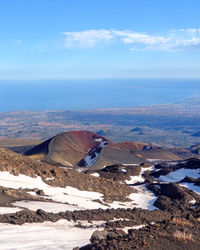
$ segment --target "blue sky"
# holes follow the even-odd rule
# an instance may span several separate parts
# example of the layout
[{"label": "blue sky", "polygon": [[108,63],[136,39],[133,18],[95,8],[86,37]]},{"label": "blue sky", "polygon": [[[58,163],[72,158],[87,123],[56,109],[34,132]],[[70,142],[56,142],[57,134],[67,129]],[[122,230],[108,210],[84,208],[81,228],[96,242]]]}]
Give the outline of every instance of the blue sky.
[{"label": "blue sky", "polygon": [[200,0],[170,0],[166,1],[154,0],[30,0],[7,0],[0,3],[0,80],[9,79],[67,79],[76,78],[81,79],[98,78],[200,78]]}]

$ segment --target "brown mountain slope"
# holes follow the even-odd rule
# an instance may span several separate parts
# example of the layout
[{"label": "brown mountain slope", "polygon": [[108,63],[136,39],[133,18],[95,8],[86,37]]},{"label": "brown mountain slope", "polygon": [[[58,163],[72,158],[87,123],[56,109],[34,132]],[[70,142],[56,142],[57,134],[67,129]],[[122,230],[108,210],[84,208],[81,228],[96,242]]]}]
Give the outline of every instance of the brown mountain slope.
[{"label": "brown mountain slope", "polygon": [[103,137],[87,131],[69,131],[71,132],[66,132],[58,135],[36,146],[23,154],[29,156],[34,159],[42,159],[49,162],[55,163],[59,163],[66,166],[71,166],[75,165],[84,158],[87,153],[92,149],[98,148],[101,142],[106,142],[107,140]]},{"label": "brown mountain slope", "polygon": [[122,143],[118,143],[117,145],[122,148],[126,149],[130,151],[141,150],[146,146],[150,145],[149,144],[141,142],[120,142]]},{"label": "brown mountain slope", "polygon": [[91,166],[95,164],[96,168],[101,168],[106,165],[116,164],[127,164],[140,163],[145,162],[145,160],[131,153],[128,149],[124,148],[119,145],[112,142],[101,136],[88,131],[72,131],[70,132],[66,132],[58,135],[38,145],[25,153],[25,155],[29,156],[33,159],[39,159],[51,163],[57,163],[61,164],[65,166],[74,166],[78,165],[80,167]]},{"label": "brown mountain slope", "polygon": [[182,160],[194,157],[199,157],[193,153],[196,153],[192,151],[192,147],[191,149],[181,148],[169,148],[153,145],[155,144],[150,144],[139,142],[122,142],[117,144],[120,148],[130,150],[128,151],[138,156],[142,159],[148,160],[152,160],[175,161]]},{"label": "brown mountain slope", "polygon": [[159,161],[176,161],[194,157],[190,150],[184,149],[171,149],[163,147],[159,147],[154,145],[140,142],[128,142],[114,143],[108,140],[104,137],[88,131],[71,131],[59,134],[25,152],[26,155],[33,159],[43,160],[44,161],[51,164],[60,164],[64,166],[73,167],[77,166],[82,167],[92,167],[96,169],[100,169],[105,166],[116,164],[140,164],[145,162],[154,160]]},{"label": "brown mountain slope", "polygon": [[140,164],[146,162],[146,161],[144,158],[140,157],[133,153],[130,153],[127,149],[121,148],[116,145],[117,146],[112,146],[108,145],[101,150],[98,160],[96,161],[92,167],[92,169],[100,169],[105,166],[117,164],[123,164],[127,165],[136,164]]}]

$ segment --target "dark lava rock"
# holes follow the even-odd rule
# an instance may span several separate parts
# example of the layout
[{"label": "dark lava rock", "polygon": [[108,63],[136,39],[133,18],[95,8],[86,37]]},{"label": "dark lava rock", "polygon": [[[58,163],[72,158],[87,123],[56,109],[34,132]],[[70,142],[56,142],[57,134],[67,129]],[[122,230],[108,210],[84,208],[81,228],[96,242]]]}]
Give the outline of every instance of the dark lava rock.
[{"label": "dark lava rock", "polygon": [[116,165],[110,165],[112,166],[107,166],[100,170],[100,172],[113,173],[118,173],[119,172],[119,168],[122,166]]},{"label": "dark lava rock", "polygon": [[192,201],[193,197],[186,193],[184,189],[185,188],[183,188],[177,184],[175,183],[171,183],[167,184],[160,184],[160,194],[168,197],[172,199],[177,199],[182,200],[186,202]]},{"label": "dark lava rock", "polygon": [[182,167],[190,169],[198,169],[199,168],[200,170],[200,159],[195,158],[191,158],[189,159],[185,162],[179,165]]},{"label": "dark lava rock", "polygon": [[[40,223],[46,221],[50,221],[54,222],[63,219],[77,221],[77,220],[98,221],[107,221],[115,219],[119,219],[123,218],[129,219],[132,221],[130,225],[139,225],[154,222],[158,222],[162,221],[167,218],[170,220],[171,216],[169,212],[158,210],[145,210],[137,208],[131,209],[110,209],[104,210],[100,209],[96,209],[77,211],[70,212],[70,211],[63,212],[57,213],[48,213],[40,209],[36,211],[24,210],[17,212],[13,214],[6,214],[0,215],[0,223],[20,224],[36,222]],[[119,222],[114,222],[113,226],[120,226]],[[122,222],[121,226],[128,225],[123,223]]]},{"label": "dark lava rock", "polygon": [[[145,227],[138,230],[132,229],[128,230],[128,234],[123,234],[119,231],[115,229],[111,233],[110,237],[108,236],[104,239],[99,240],[80,248],[80,250],[104,250],[108,249],[110,250],[121,249],[125,250],[134,249],[153,250],[164,249],[177,250],[190,249],[195,250],[200,249],[200,243],[199,239],[200,231],[200,223],[193,221],[183,220],[179,218],[179,219],[173,221],[165,220],[160,223],[152,225],[148,225]],[[184,230],[182,229],[184,225]]]},{"label": "dark lava rock", "polygon": [[155,202],[154,201],[154,206],[155,206],[160,209],[163,210],[168,210],[172,203],[170,198],[169,198],[165,196],[159,196]]},{"label": "dark lava rock", "polygon": [[45,196],[45,194],[43,190],[38,190],[36,193],[36,194],[41,196]]},{"label": "dark lava rock", "polygon": [[154,184],[155,183],[148,183],[150,184],[146,184],[146,187],[151,191],[157,196],[160,194],[160,187],[158,183]]},{"label": "dark lava rock", "polygon": [[153,172],[149,175],[152,177],[158,178],[162,175],[166,175],[170,173],[172,170],[170,167],[164,167],[166,168],[162,168],[162,169],[155,172]]},{"label": "dark lava rock", "polygon": [[171,183],[167,184],[159,184],[160,188],[159,193],[159,195],[157,199],[154,203],[154,207],[155,206],[164,211],[168,211],[171,215],[180,215],[188,217],[187,216],[188,212],[191,218],[193,216],[197,217],[199,216],[194,213],[198,210],[190,203],[194,198],[196,200],[196,204],[195,207],[198,207],[198,205],[200,201],[200,196],[196,193],[195,192],[184,187],[182,187],[175,183]]},{"label": "dark lava rock", "polygon": [[200,176],[199,178],[195,178],[187,176],[185,178],[180,181],[180,183],[184,183],[185,182],[190,183],[194,183],[194,185],[200,186]]},{"label": "dark lava rock", "polygon": [[195,178],[186,176],[185,178],[180,181],[180,183],[185,182],[190,183],[194,183],[196,179]]},{"label": "dark lava rock", "polygon": [[101,240],[106,239],[107,235],[108,235],[108,231],[107,230],[103,230],[101,231],[97,230],[95,231],[94,231],[91,237],[90,241],[93,242]]},{"label": "dark lava rock", "polygon": [[[99,173],[101,177],[108,179],[110,179],[114,181],[122,181],[129,180],[130,178],[130,176],[137,176],[140,174],[141,168],[142,165],[137,166],[127,165],[125,166],[120,164],[117,164],[113,165],[107,166],[102,169],[98,171],[95,171]],[[87,172],[90,173],[90,171]]]}]

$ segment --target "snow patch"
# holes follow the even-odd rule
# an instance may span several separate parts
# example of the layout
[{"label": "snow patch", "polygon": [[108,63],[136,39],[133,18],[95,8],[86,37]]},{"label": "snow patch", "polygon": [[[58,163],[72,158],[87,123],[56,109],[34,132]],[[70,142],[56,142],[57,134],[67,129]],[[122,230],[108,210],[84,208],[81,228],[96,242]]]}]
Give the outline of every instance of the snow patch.
[{"label": "snow patch", "polygon": [[0,239],[0,243],[1,249],[8,250],[12,249],[19,250],[50,250],[61,249],[70,250],[76,247],[80,247],[90,243],[90,238],[92,234],[97,228],[79,228],[74,226],[78,224],[77,223],[64,220],[60,220],[56,222],[33,223],[29,224],[28,223],[21,225],[0,224],[0,232],[1,236]]},{"label": "snow patch", "polygon": [[134,184],[138,182],[144,182],[144,178],[143,177],[139,175],[140,176],[130,176],[130,180],[126,180],[125,183],[128,184]]},{"label": "snow patch", "polygon": [[97,138],[93,141],[98,142],[102,142],[103,139],[101,138]]},{"label": "snow patch", "polygon": [[107,208],[107,206],[103,206],[97,202],[92,201],[95,200],[101,200],[102,202],[103,196],[101,193],[85,191],[82,191],[72,187],[68,186],[64,188],[57,187],[53,187],[47,184],[42,181],[41,177],[37,176],[37,178],[33,178],[25,175],[14,176],[8,172],[0,172],[0,180],[1,186],[5,186],[4,187],[17,189],[20,188],[24,189],[29,188],[27,189],[32,189],[40,187],[44,192],[47,196],[44,196],[45,198],[55,200],[53,201],[64,203],[69,203],[69,207],[67,208],[66,206],[66,209],[72,210],[72,204],[74,208],[76,211],[78,206],[79,210],[86,209],[90,209]]},{"label": "snow patch", "polygon": [[68,210],[69,211],[79,210],[80,209],[77,205],[77,209],[74,205],[70,206],[69,204],[58,203],[50,202],[32,201],[26,200],[22,200],[24,201],[17,201],[14,203],[12,204],[14,205],[21,208],[26,208],[30,210],[35,211],[38,209],[41,209],[47,212],[52,213],[50,212],[55,213],[64,212]]},{"label": "snow patch", "polygon": [[100,177],[99,173],[93,173],[89,175],[96,177]]},{"label": "snow patch", "polygon": [[0,207],[0,214],[6,214],[15,213],[22,210],[22,209],[14,207]]},{"label": "snow patch", "polygon": [[56,179],[53,177],[52,178],[48,178],[44,179],[47,181]]},{"label": "snow patch", "polygon": [[[145,227],[147,225],[143,224],[141,225],[130,227],[126,227],[122,228],[122,230],[127,234],[128,234],[128,230],[131,229],[139,230],[140,229]],[[121,228],[117,228],[120,230]]]},{"label": "snow patch", "polygon": [[91,158],[93,157],[91,155],[87,155],[84,159],[85,163],[85,166],[92,166],[97,160],[99,156],[99,153],[95,152],[95,157]]},{"label": "snow patch", "polygon": [[148,146],[144,146],[143,150],[146,151],[148,151],[152,149],[152,146],[146,145]]},{"label": "snow patch", "polygon": [[194,205],[196,202],[197,201],[193,198],[189,203]]},{"label": "snow patch", "polygon": [[129,198],[135,202],[135,203],[134,207],[146,209],[152,210],[157,209],[154,205],[153,205],[157,198],[152,192],[147,189],[145,185],[139,185],[134,187],[138,192],[139,193],[134,193],[130,194]]},{"label": "snow patch", "polygon": [[180,183],[179,185],[187,188],[194,191],[195,192],[200,195],[200,186],[194,185],[194,183]]},{"label": "snow patch", "polygon": [[141,168],[140,174],[137,176],[130,176],[130,180],[126,180],[125,183],[131,185],[129,184],[134,184],[138,182],[143,182],[146,180],[141,176],[147,171],[149,171],[154,169],[154,166],[150,166],[152,167],[145,168]]},{"label": "snow patch", "polygon": [[67,161],[65,161],[63,162],[70,166],[74,166],[72,164]]},{"label": "snow patch", "polygon": [[[58,204],[46,203],[37,203],[44,208],[43,210],[47,209],[49,212],[48,206],[52,206],[52,212],[61,209],[72,211],[77,210],[96,209],[100,208],[104,209],[108,209],[108,206],[99,203],[93,200],[99,200],[103,202],[103,194],[96,192],[82,191],[72,187],[68,186],[64,188],[50,186],[42,181],[41,177],[34,178],[24,175],[15,176],[10,174],[9,172],[0,172],[0,181],[1,185],[10,188],[18,189],[19,188],[27,189],[32,189],[40,187],[44,192],[48,196],[40,196],[51,200],[62,203],[68,203],[63,206]],[[131,202],[126,202],[114,201],[109,204],[109,208],[127,208],[140,207],[146,209],[155,209],[153,203],[156,198],[152,194],[152,193],[143,187],[138,186],[134,189],[138,189],[138,193],[134,193],[129,196]],[[36,203],[29,202],[31,203],[23,203],[23,206],[28,206],[33,209],[36,205]],[[21,202],[17,204],[22,204]]]},{"label": "snow patch", "polygon": [[[101,139],[101,142],[98,147],[92,150],[93,152],[91,152],[86,156],[85,157],[84,159],[83,157],[84,163],[85,161],[84,167],[89,167],[93,165],[94,165],[98,158],[100,153],[101,148],[105,147],[104,146],[108,144],[108,142],[106,141],[102,141],[102,139],[100,138],[98,139]],[[97,149],[100,149],[100,150],[99,150],[97,151],[99,152],[95,152]],[[96,140],[98,140],[97,138]]]},{"label": "snow patch", "polygon": [[180,169],[179,169],[175,171],[171,172],[168,174],[164,176],[165,175],[161,175],[158,179],[159,180],[162,182],[176,182],[180,181],[186,177],[187,176],[195,178],[199,178],[200,176],[200,170],[198,169],[190,169],[182,168]]}]

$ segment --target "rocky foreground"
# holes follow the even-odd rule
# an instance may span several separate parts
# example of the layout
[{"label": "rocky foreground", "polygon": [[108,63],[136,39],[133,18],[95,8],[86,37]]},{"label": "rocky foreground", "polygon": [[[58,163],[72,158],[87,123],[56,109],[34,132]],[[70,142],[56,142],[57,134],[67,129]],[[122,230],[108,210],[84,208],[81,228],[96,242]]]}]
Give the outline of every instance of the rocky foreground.
[{"label": "rocky foreground", "polygon": [[[0,242],[2,249],[136,249],[200,249],[200,160],[195,158],[170,162],[153,163],[149,162],[138,164],[114,164],[105,166],[101,168],[85,167],[67,167],[60,164],[53,164],[18,154],[6,149],[0,148],[0,223],[1,237]],[[95,144],[95,149],[99,146]]]}]

